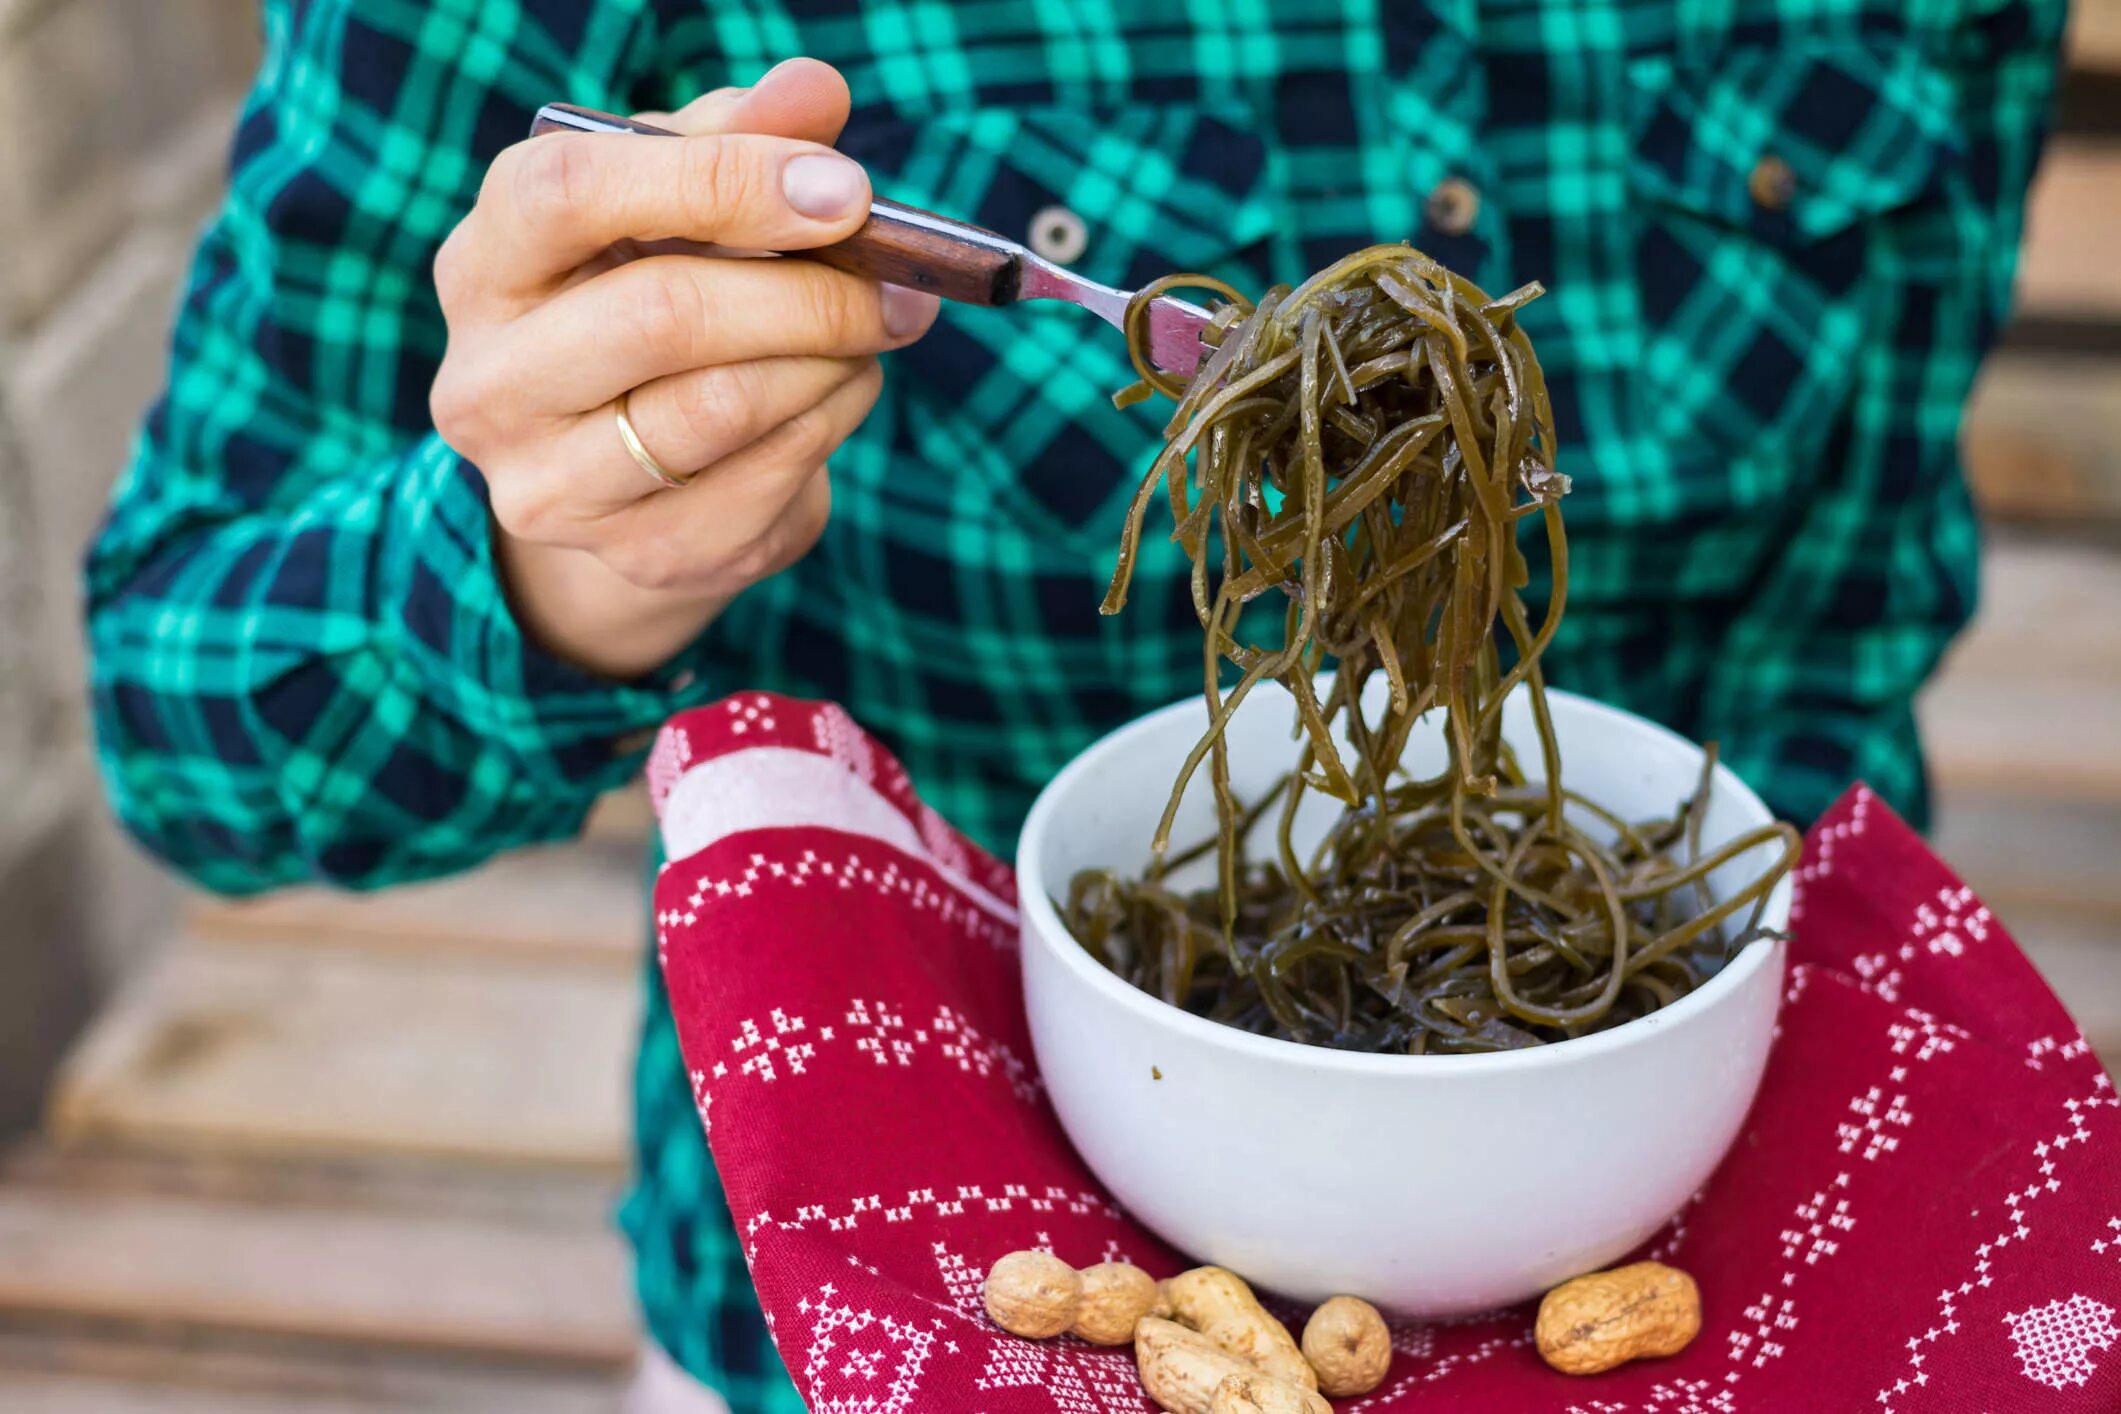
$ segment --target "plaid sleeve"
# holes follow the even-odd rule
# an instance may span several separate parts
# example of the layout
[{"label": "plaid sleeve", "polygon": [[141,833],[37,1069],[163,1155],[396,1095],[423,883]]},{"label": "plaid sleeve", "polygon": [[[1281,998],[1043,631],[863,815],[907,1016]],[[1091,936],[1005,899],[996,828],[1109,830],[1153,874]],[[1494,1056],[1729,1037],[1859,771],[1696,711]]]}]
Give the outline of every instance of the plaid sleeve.
[{"label": "plaid sleeve", "polygon": [[1965,24],[1941,69],[1940,164],[1927,195],[1878,219],[1868,238],[1876,299],[1843,372],[1849,393],[1825,446],[1820,478],[1789,516],[1783,542],[1732,627],[1705,687],[1701,735],[1722,740],[1730,764],[1749,779],[1775,783],[1775,808],[1796,819],[1814,818],[1854,777],[1867,781],[1912,820],[1926,820],[1929,795],[1912,712],[1913,697],[1973,608],[1979,534],[1959,464],[1957,442],[1963,405],[1979,365],[2007,314],[2027,188],[2050,119],[2065,5],[2056,0],[1992,5]]},{"label": "plaid sleeve", "polygon": [[560,94],[622,107],[622,75],[647,43],[635,4],[563,5],[497,0],[272,0],[264,6],[267,56],[235,141],[230,196],[200,245],[174,336],[171,381],[149,419],[87,566],[93,703],[101,763],[119,816],[155,851],[210,887],[240,892],[313,876],[364,887],[461,868],[510,845],[571,834],[595,796],[637,768],[640,735],[687,699],[679,664],[655,681],[621,685],[596,680],[544,655],[519,633],[494,573],[482,480],[431,433],[426,395],[446,337],[428,277],[434,249],[472,201],[491,155],[523,134],[536,103]]}]

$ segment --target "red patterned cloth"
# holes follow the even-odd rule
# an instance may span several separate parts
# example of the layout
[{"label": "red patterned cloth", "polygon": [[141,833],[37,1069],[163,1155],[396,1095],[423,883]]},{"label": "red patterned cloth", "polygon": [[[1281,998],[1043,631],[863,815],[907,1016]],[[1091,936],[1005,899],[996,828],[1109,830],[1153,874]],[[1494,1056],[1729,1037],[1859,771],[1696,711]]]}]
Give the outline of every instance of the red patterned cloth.
[{"label": "red patterned cloth", "polygon": [[[816,1414],[1133,1414],[1148,1410],[1128,1353],[1014,1339],[988,1326],[978,1294],[986,1264],[1014,1248],[1048,1247],[1078,1266],[1122,1257],[1165,1275],[1183,1262],[1114,1207],[1068,1144],[1041,1092],[1019,999],[1012,875],[919,802],[902,768],[839,708],[751,694],[676,718],[660,737],[649,774],[671,859],[655,890],[662,958],[700,1110],[780,1353]],[[1531,1346],[1529,1308],[1456,1323],[1399,1325],[1388,1382],[1341,1411],[1568,1411],[1572,1414],[1741,1414],[1745,1411],[2121,1411],[2121,1102],[2075,1027],[1996,919],[1880,801],[1859,787],[1814,827],[1799,880],[1787,1004],[1761,1096],[1732,1153],[1705,1189],[1646,1250],[1699,1279],[1706,1326],[1682,1355],[1580,1380],[1548,1372]]]}]

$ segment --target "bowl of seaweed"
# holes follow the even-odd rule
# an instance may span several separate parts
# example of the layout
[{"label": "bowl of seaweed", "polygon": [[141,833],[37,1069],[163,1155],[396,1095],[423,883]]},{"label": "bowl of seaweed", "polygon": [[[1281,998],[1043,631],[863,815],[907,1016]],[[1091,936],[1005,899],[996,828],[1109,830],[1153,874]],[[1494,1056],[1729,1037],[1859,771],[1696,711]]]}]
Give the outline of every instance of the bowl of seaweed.
[{"label": "bowl of seaweed", "polygon": [[[1170,399],[1165,442],[1131,506],[1106,611],[1122,612],[1152,503],[1167,500],[1203,632],[1202,696],[1147,715],[1087,748],[1038,797],[1019,846],[1026,1008],[1046,1087],[1078,1152],[1128,1209],[1176,1246],[1299,1299],[1351,1291],[1408,1314],[1451,1315],[1515,1301],[1630,1251],[1673,1216],[1726,1153],[1760,1082],[1779,1001],[1796,834],[1708,750],[1638,716],[1546,686],[1541,658],[1561,623],[1569,575],[1552,418],[1536,357],[1516,317],[1538,286],[1492,298],[1415,249],[1382,245],[1254,301],[1202,277],[1175,277],[1138,296],[1129,329],[1142,381],[1120,400]],[[1220,298],[1200,371],[1174,378],[1146,361],[1145,303],[1176,284],[1206,286]],[[1521,536],[1545,544],[1546,594],[1535,614]]]}]

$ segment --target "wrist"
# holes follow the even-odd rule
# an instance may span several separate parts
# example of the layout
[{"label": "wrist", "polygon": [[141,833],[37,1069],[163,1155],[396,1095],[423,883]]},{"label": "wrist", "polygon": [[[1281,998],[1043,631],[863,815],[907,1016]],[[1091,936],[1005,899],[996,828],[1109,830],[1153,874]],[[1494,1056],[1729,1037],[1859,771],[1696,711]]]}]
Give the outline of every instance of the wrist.
[{"label": "wrist", "polygon": [[519,540],[496,523],[491,525],[494,559],[510,605],[524,635],[550,654],[598,676],[622,682],[646,676],[680,652],[713,622],[734,596],[644,588],[627,581],[589,552]]}]

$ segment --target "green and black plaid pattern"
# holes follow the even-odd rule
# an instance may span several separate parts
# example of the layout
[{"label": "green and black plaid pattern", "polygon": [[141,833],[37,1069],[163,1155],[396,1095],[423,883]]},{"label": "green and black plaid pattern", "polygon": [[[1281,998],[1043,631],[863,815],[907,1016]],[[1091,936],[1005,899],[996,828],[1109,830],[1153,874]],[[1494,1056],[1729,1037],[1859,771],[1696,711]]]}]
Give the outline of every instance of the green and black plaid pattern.
[{"label": "green and black plaid pattern", "polygon": [[[175,369],[89,564],[96,719],[113,801],[144,841],[210,887],[241,892],[317,876],[364,888],[465,867],[507,846],[572,833],[595,795],[638,769],[641,733],[678,708],[748,685],[839,699],[901,754],[930,800],[989,844],[1005,849],[1034,788],[1097,732],[1197,686],[1198,642],[1174,549],[1150,547],[1124,617],[1095,615],[1127,488],[1153,448],[1154,416],[1107,402],[1129,375],[1117,339],[1073,310],[949,310],[921,346],[892,357],[885,400],[835,464],[837,517],[812,557],[740,599],[701,643],[648,682],[594,682],[522,640],[494,577],[481,479],[431,433],[425,398],[444,343],[428,265],[492,157],[553,97],[616,109],[665,108],[804,52],[840,65],[856,97],[845,143],[889,194],[1022,236],[1044,206],[1072,209],[1091,233],[1080,268],[1115,284],[1192,267],[1256,288],[1377,240],[1411,239],[1494,290],[1540,278],[1552,291],[1524,316],[1549,368],[1573,495],[1570,617],[1551,657],[1553,679],[1725,744],[1727,758],[1789,815],[1807,818],[1857,775],[1918,818],[1925,802],[1909,699],[1971,607],[1976,535],[1953,448],[1964,394],[2005,310],[2026,185],[2050,108],[2062,0],[1767,0],[1679,6],[1608,0],[1194,0],[1174,5],[928,0],[266,0],[267,58],[235,143],[232,194],[202,243],[175,335]],[[745,1411],[799,1409],[750,1300],[654,977],[639,1081],[641,1182],[627,1210],[650,1324],[672,1351]],[[1426,199],[1449,177],[1477,198],[1447,209]]]}]

